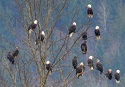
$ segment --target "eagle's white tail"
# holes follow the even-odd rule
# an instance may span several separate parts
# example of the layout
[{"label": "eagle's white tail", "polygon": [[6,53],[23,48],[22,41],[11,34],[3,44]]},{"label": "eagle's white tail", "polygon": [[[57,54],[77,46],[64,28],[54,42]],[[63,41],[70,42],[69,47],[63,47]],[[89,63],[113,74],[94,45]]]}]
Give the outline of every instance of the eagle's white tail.
[{"label": "eagle's white tail", "polygon": [[92,67],[89,69],[94,70],[94,68]]},{"label": "eagle's white tail", "polygon": [[29,32],[30,35],[32,33],[32,29],[30,29]]},{"label": "eagle's white tail", "polygon": [[88,16],[89,18],[93,18],[93,15],[89,14]]},{"label": "eagle's white tail", "polygon": [[51,75],[51,71],[49,71],[49,75]]},{"label": "eagle's white tail", "polygon": [[116,80],[116,83],[120,83],[120,81]]},{"label": "eagle's white tail", "polygon": [[68,36],[71,37],[72,37],[73,33],[72,33]]},{"label": "eagle's white tail", "polygon": [[35,46],[37,42],[35,40]]},{"label": "eagle's white tail", "polygon": [[97,36],[96,39],[99,40],[100,38],[100,36]]}]

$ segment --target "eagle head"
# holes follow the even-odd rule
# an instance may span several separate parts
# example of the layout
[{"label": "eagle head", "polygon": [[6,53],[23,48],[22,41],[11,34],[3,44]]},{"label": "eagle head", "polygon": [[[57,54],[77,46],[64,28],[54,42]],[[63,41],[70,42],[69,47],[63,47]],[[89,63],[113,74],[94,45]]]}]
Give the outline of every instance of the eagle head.
[{"label": "eagle head", "polygon": [[89,56],[89,59],[93,59],[94,57],[93,56]]},{"label": "eagle head", "polygon": [[76,22],[72,22],[74,23],[72,24],[76,26]]},{"label": "eagle head", "polygon": [[91,8],[91,4],[87,4],[89,5],[86,7]]},{"label": "eagle head", "polygon": [[50,64],[50,61],[47,61],[46,64]]},{"label": "eagle head", "polygon": [[116,73],[120,73],[120,70],[117,70]]},{"label": "eagle head", "polygon": [[36,20],[35,19],[34,24],[37,24],[39,22]]},{"label": "eagle head", "polygon": [[96,26],[95,29],[98,30],[99,30],[99,26]]}]

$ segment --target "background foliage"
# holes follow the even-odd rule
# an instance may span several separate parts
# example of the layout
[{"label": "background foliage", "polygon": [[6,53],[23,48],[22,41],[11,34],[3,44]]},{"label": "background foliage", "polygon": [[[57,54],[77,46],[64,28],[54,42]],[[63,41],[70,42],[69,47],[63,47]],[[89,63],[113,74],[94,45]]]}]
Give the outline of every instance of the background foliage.
[{"label": "background foliage", "polygon": [[[62,51],[57,58],[59,59],[68,49],[70,49],[71,45],[75,40],[79,36],[80,32],[87,28],[86,23],[88,23],[88,19],[86,11],[88,4],[91,4],[94,11],[94,16],[91,21],[92,23],[89,28],[88,32],[88,36],[94,36],[94,29],[96,25],[100,25],[101,35],[101,40],[98,41],[94,38],[89,38],[87,42],[88,48],[88,53],[85,55],[82,54],[80,47],[82,41],[81,37],[75,44],[71,50],[65,58],[54,67],[54,72],[48,77],[47,82],[47,87],[83,87],[81,86],[90,87],[125,87],[125,73],[124,75],[125,70],[124,66],[125,42],[125,15],[125,1],[123,0],[95,0],[67,0],[64,8],[58,18],[56,14],[60,12],[60,8],[64,5],[64,0],[48,0],[49,5],[54,4],[47,8],[47,0],[42,0],[41,11],[42,17],[37,15],[40,14],[36,5],[36,15],[34,12],[33,7],[33,3],[26,3],[26,1],[40,1],[38,0],[1,0],[0,5],[0,40],[1,38],[0,47],[0,52],[1,56],[0,61],[0,87],[11,87],[15,86],[20,87],[37,87],[39,82],[38,77],[39,79],[39,73],[38,75],[37,67],[34,61],[35,61],[41,61],[39,57],[35,60],[34,59],[30,51],[30,47],[26,44],[28,40],[26,31],[30,23],[36,18],[40,20],[42,28],[46,32],[51,28],[54,22],[58,19],[53,31],[49,39],[50,43],[66,36],[68,31],[68,28],[74,20],[77,24],[78,30],[71,39],[69,39],[66,46],[64,46]],[[68,84],[64,85],[68,73],[69,75],[71,71],[72,73],[68,79],[69,80],[75,76],[75,72],[76,71],[72,72],[72,68],[71,61],[74,56],[77,56],[79,62],[83,61],[85,64],[90,55],[94,55],[100,59],[104,67],[104,71],[110,68],[115,72],[119,68],[121,71],[121,83],[116,85],[115,80],[109,81],[104,75],[100,75],[96,70],[92,72],[87,68],[85,74],[79,79],[75,78],[68,82]],[[18,59],[16,59],[17,65],[15,66],[10,64],[6,57],[8,51],[13,51],[15,46],[20,46],[20,55]],[[47,51],[47,55],[46,60],[55,61],[53,60],[57,55],[59,50],[62,46],[63,40],[56,43]],[[32,44],[35,38],[34,35],[31,35],[31,42]],[[54,12],[53,9],[59,3],[61,3],[57,9]],[[31,10],[32,15],[28,15],[27,8]],[[18,1],[22,4],[22,9],[19,8]],[[25,16],[22,20],[22,15]],[[49,1],[55,1],[52,3]],[[83,28],[81,26],[84,24]],[[45,48],[43,46],[42,50]],[[50,53],[53,52],[53,54]]]}]

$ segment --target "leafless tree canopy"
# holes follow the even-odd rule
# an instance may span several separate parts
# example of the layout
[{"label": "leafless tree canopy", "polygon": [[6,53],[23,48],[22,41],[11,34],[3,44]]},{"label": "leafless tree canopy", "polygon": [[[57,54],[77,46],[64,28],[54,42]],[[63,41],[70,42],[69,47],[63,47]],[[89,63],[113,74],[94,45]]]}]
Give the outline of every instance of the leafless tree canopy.
[{"label": "leafless tree canopy", "polygon": [[[87,14],[84,14],[87,8],[87,4],[84,4],[84,0],[79,0],[77,3],[77,0],[20,0],[12,0],[13,6],[13,10],[10,5],[9,7],[1,10],[0,15],[0,20],[2,20],[1,26],[5,27],[2,32],[6,34],[0,34],[0,40],[1,38],[0,47],[0,87],[77,87],[78,85],[88,87],[94,86],[97,87],[109,87],[108,83],[109,84],[113,85],[113,83],[108,82],[104,75],[98,76],[98,72],[90,72],[89,68],[86,69],[85,76],[80,77],[78,80],[76,76],[71,62],[73,57],[76,56],[78,57],[78,62],[83,61],[85,64],[89,55],[97,54],[100,50],[98,48],[103,42],[103,40],[106,41],[104,37],[100,42],[96,42],[95,38],[93,35],[93,30],[95,26],[93,20],[93,19],[88,18]],[[108,23],[107,23],[109,12],[108,6],[106,1],[102,1],[98,10],[98,14],[96,14],[100,20],[99,23],[102,26],[106,33],[108,30]],[[89,37],[88,44],[88,53],[85,55],[83,55],[80,46],[83,41],[81,37],[83,32],[87,30]],[[11,64],[7,58],[7,52],[13,52],[18,45],[20,51],[19,55],[15,60],[15,65]],[[74,37],[69,38],[68,33],[69,26],[71,26],[73,22],[77,22],[77,27],[76,31],[73,36]],[[119,52],[119,48],[118,50],[115,49],[120,47],[122,43],[115,43],[119,41],[113,40],[114,41],[110,51],[111,54],[114,55]],[[37,45],[35,45],[35,41],[41,31],[45,31],[45,38],[43,42],[41,42]],[[29,35],[28,30],[29,25],[33,23],[34,20],[38,20],[38,25],[36,29]],[[108,64],[111,59],[106,58],[109,57],[109,50],[103,54],[104,61]],[[50,60],[52,67],[52,73],[46,70],[46,61]],[[118,87],[124,85],[124,79],[122,84],[118,85]],[[123,14],[119,14],[119,16],[123,15],[125,11],[124,10]],[[82,18],[85,21],[81,21]],[[96,44],[90,44],[94,42]],[[83,6],[81,8],[81,3]],[[97,50],[96,52],[93,50]]]}]

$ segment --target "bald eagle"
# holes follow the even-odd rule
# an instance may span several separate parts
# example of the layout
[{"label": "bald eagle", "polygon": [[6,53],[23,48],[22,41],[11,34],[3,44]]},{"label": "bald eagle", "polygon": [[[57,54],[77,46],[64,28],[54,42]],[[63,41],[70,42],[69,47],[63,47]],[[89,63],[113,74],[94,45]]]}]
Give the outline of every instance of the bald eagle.
[{"label": "bald eagle", "polygon": [[43,42],[45,37],[45,32],[43,30],[39,35],[35,42],[36,46],[39,42],[39,41]]},{"label": "bald eagle", "polygon": [[96,39],[99,40],[100,38],[100,31],[99,26],[96,26],[95,28],[95,32],[94,30],[96,37]]},{"label": "bald eagle", "polygon": [[91,6],[91,4],[88,4],[87,8],[88,7],[87,13],[89,18],[92,18],[93,16],[93,10]]},{"label": "bald eagle", "polygon": [[72,64],[75,70],[77,67],[77,57],[75,56],[72,60]]},{"label": "bald eagle", "polygon": [[31,35],[32,30],[33,32],[37,26],[38,22],[36,19],[29,27],[28,30]]},{"label": "bald eagle", "polygon": [[14,64],[14,59],[13,54],[12,56],[10,52],[9,51],[7,57],[12,64]]},{"label": "bald eagle", "polygon": [[18,58],[17,57],[19,53],[18,47],[16,47],[16,50],[12,53],[14,54],[12,54],[14,58]]},{"label": "bald eagle", "polygon": [[116,70],[116,73],[114,75],[116,82],[116,83],[120,83],[120,70]]},{"label": "bald eagle", "polygon": [[48,62],[47,60],[46,65],[46,69],[51,72],[52,72],[52,68],[49,60]]},{"label": "bald eagle", "polygon": [[68,33],[69,37],[72,37],[73,33],[75,33],[76,27],[76,22],[72,22],[74,23],[70,26],[69,31],[69,35]]},{"label": "bald eagle", "polygon": [[83,54],[86,54],[87,52],[87,48],[86,41],[83,41],[85,42],[81,44],[81,49]]},{"label": "bald eagle", "polygon": [[106,76],[110,81],[112,78],[112,69],[108,69],[105,75],[106,75]]},{"label": "bald eagle", "polygon": [[87,62],[88,62],[88,66],[89,66],[91,70],[94,70],[93,58],[95,58],[93,56],[89,56],[89,58]]},{"label": "bald eagle", "polygon": [[82,61],[80,64],[76,69],[76,74],[79,80],[79,76],[82,76],[84,72],[85,68],[84,64],[83,63]]},{"label": "bald eagle", "polygon": [[102,64],[101,64],[99,59],[97,59],[96,64],[97,71],[98,70],[99,70],[101,75],[103,72],[103,68]]},{"label": "bald eagle", "polygon": [[87,31],[83,32],[82,37],[83,40],[87,40],[87,32],[85,32]]}]

